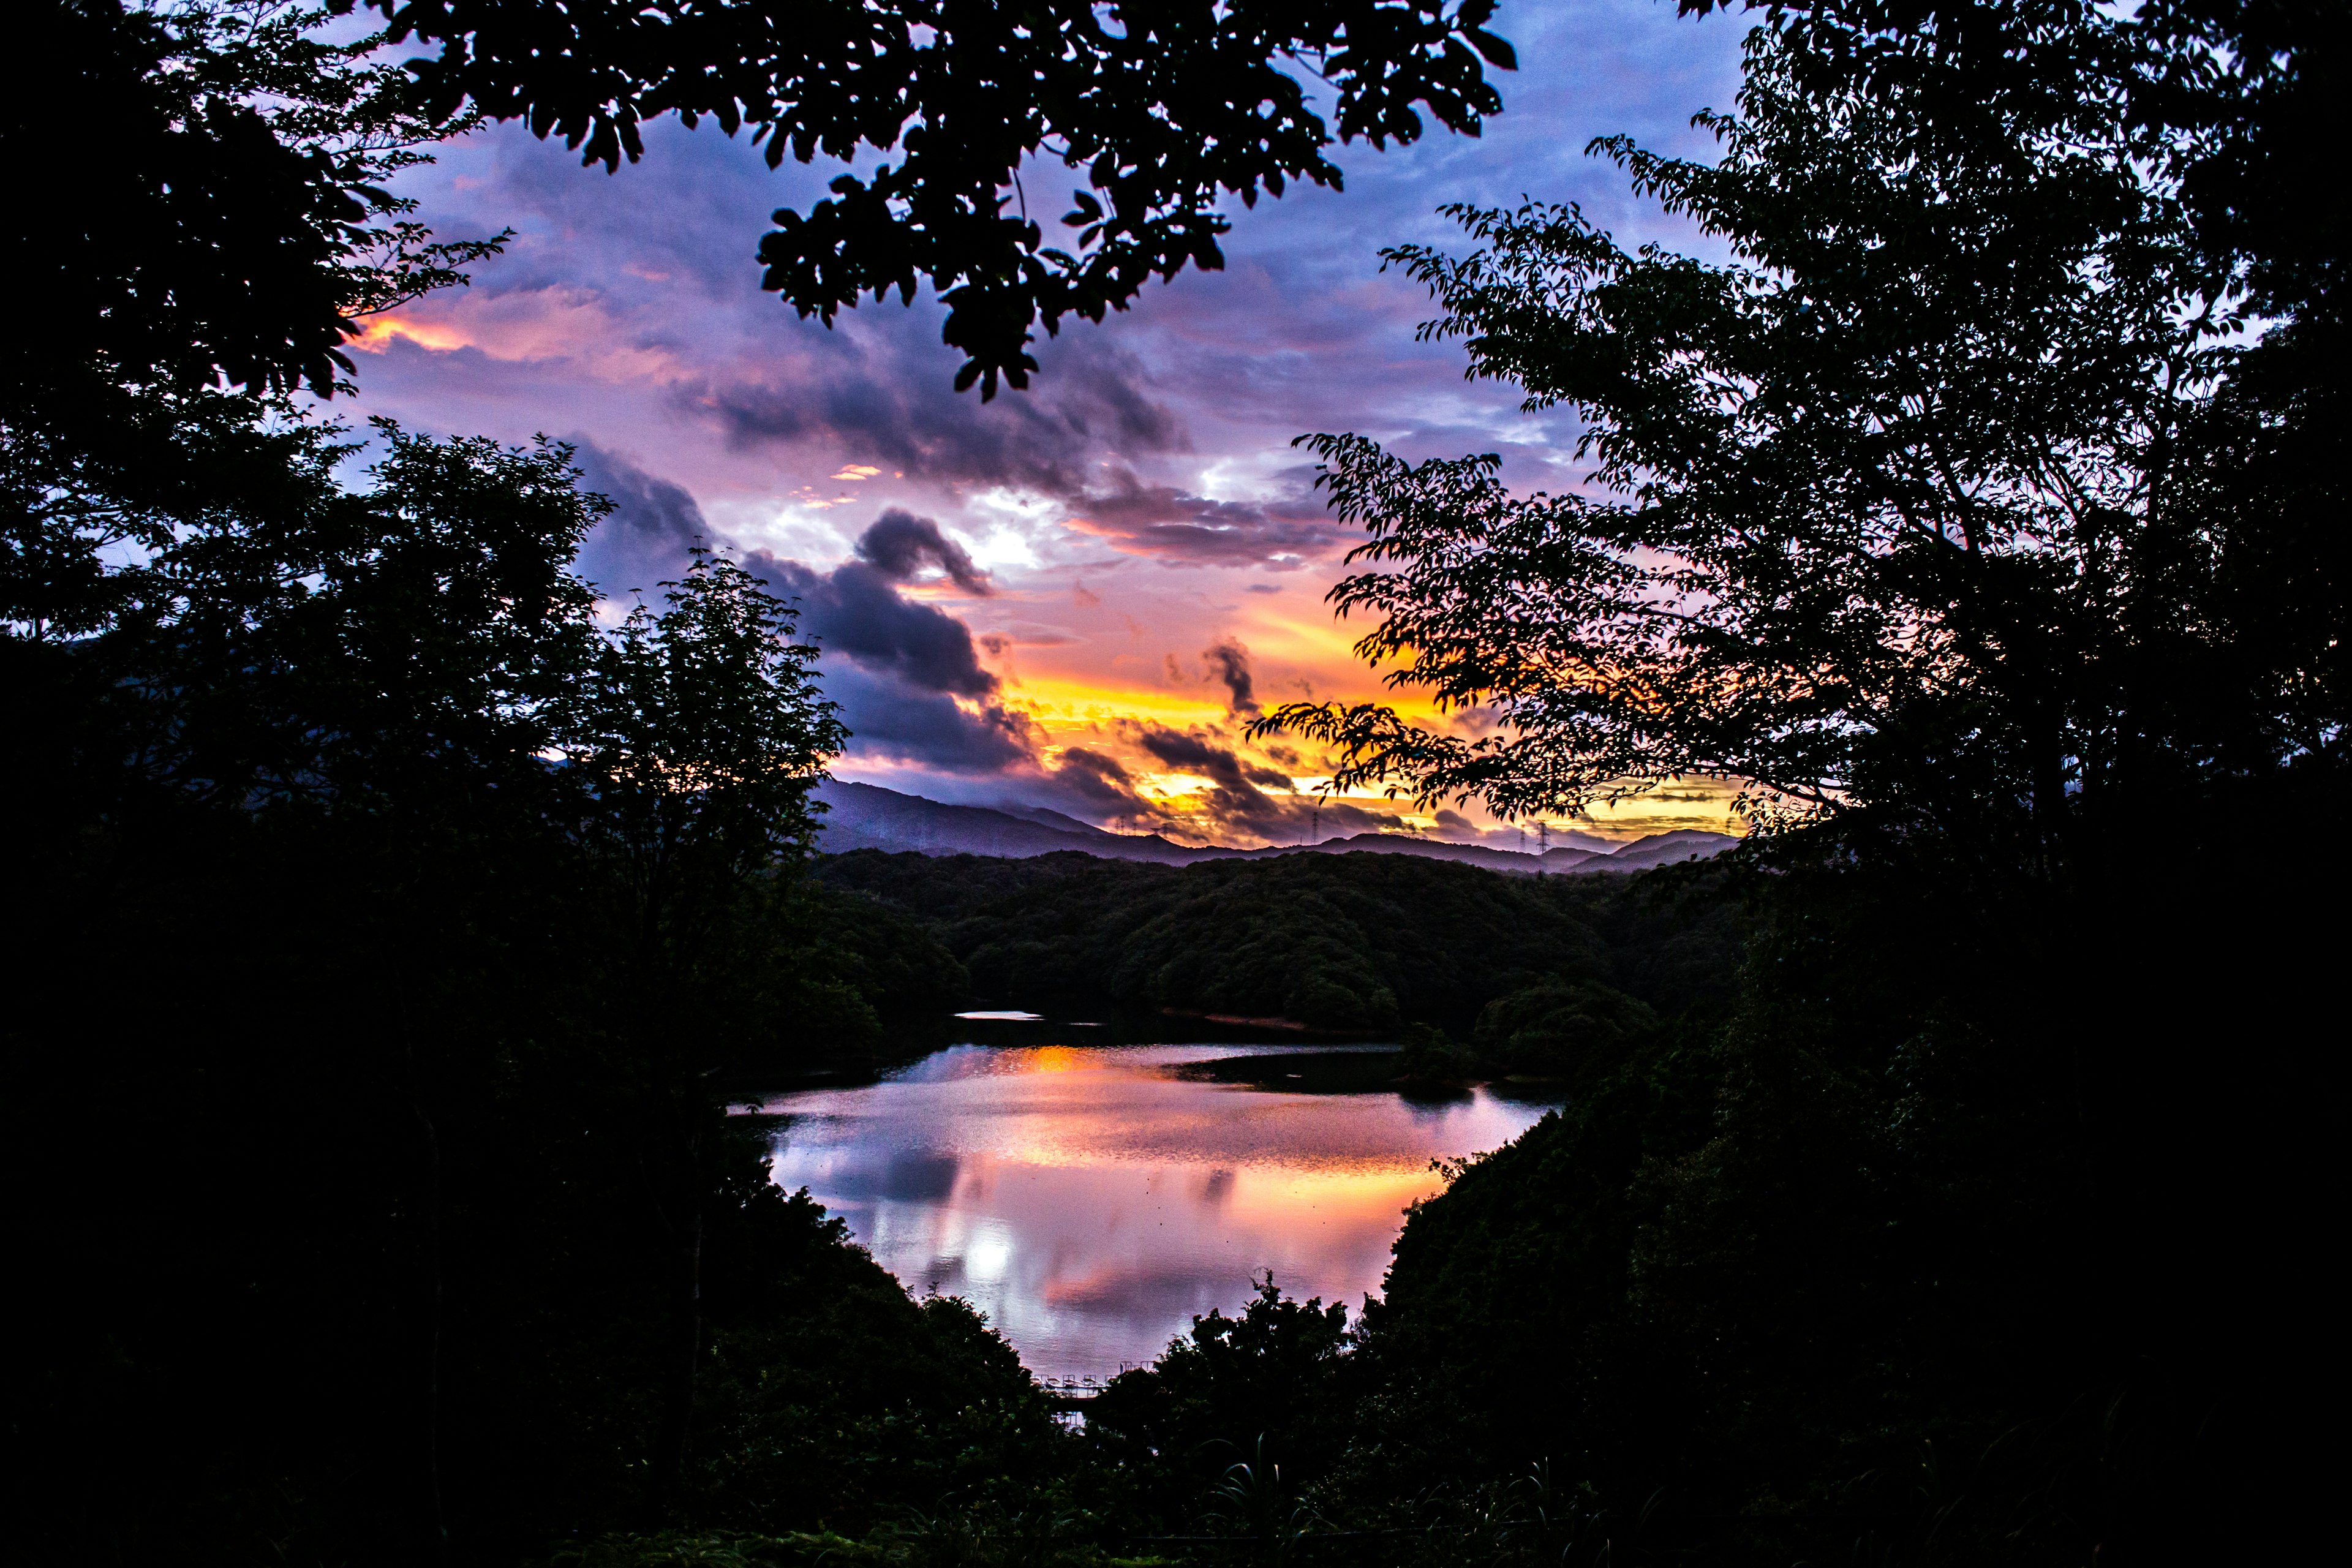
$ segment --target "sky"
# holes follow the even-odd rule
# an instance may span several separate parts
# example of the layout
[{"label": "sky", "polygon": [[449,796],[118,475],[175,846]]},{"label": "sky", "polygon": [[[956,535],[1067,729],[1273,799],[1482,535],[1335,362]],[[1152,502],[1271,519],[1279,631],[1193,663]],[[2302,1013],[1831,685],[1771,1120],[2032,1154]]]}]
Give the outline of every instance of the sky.
[{"label": "sky", "polygon": [[[1475,140],[1435,130],[1412,148],[1338,147],[1344,193],[1307,187],[1234,215],[1224,269],[1150,285],[1128,311],[1041,340],[1029,391],[954,393],[961,355],[942,345],[936,301],[864,303],[826,329],[760,290],[755,251],[772,209],[814,202],[837,165],[768,167],[747,139],[656,123],[644,160],[611,175],[510,124],[478,132],[402,181],[444,238],[516,231],[505,254],[473,268],[473,282],[374,319],[357,347],[359,416],[386,415],[418,431],[570,441],[588,484],[617,503],[582,552],[580,570],[616,604],[656,595],[698,540],[731,553],[801,604],[802,629],[822,647],[821,678],[854,735],[834,774],[953,803],[1045,806],[1110,828],[1243,846],[1312,841],[1375,828],[1533,847],[1537,824],[1501,825],[1475,805],[1318,795],[1330,760],[1294,742],[1248,741],[1244,726],[1265,708],[1294,699],[1373,700],[1384,689],[1325,600],[1358,533],[1326,515],[1296,436],[1355,430],[1411,459],[1496,451],[1512,485],[1560,491],[1582,482],[1572,413],[1522,414],[1515,387],[1465,381],[1459,344],[1417,342],[1426,293],[1380,263],[1383,245],[1463,245],[1440,205],[1573,201],[1622,241],[1709,252],[1703,237],[1631,197],[1615,168],[1583,154],[1591,137],[1625,132],[1659,151],[1711,156],[1691,114],[1734,100],[1743,19],[1680,19],[1660,0],[1507,1],[1493,26],[1517,46],[1520,69],[1498,77],[1506,108]],[[1547,826],[1623,839],[1675,827],[1727,828],[1731,784],[1694,778]],[[1423,722],[1453,721],[1402,701]]]}]

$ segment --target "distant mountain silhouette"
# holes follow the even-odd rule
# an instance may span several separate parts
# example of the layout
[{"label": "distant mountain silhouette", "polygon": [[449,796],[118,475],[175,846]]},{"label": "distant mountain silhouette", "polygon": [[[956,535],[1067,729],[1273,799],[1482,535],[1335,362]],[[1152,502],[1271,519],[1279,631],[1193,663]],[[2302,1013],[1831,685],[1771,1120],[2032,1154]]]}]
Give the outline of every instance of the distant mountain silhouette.
[{"label": "distant mountain silhouette", "polygon": [[1099,833],[1103,830],[1067,815],[1046,808],[1010,803],[998,803],[992,809],[1062,830],[1075,832],[1084,835]]},{"label": "distant mountain silhouette", "polygon": [[1279,846],[1254,850],[1182,846],[1160,836],[1114,834],[1047,808],[1010,805],[995,807],[948,805],[869,784],[827,780],[815,793],[829,809],[821,820],[819,848],[828,854],[863,848],[935,855],[971,854],[1014,859],[1068,850],[1105,858],[1184,865],[1205,859],[1255,858],[1297,853],[1386,852],[1460,862],[1509,873],[1634,872],[1675,861],[1708,858],[1739,842],[1732,836],[1689,829],[1654,835],[1612,849],[1583,847],[1606,842],[1578,833],[1580,844],[1537,854],[1422,838],[1412,835],[1368,833],[1307,846]]},{"label": "distant mountain silhouette", "polygon": [[1633,842],[1606,858],[1605,864],[1590,868],[1632,872],[1677,861],[1710,858],[1739,841],[1734,837],[1700,830],[1677,830],[1648,837]]},{"label": "distant mountain silhouette", "polygon": [[1022,808],[1021,812],[940,803],[867,784],[828,779],[814,793],[829,809],[821,821],[819,848],[831,854],[864,847],[938,855],[964,853],[1007,858],[1025,858],[1069,849],[1106,858],[1182,863],[1234,851],[1197,850],[1158,837],[1117,835],[1041,808]]},{"label": "distant mountain silhouette", "polygon": [[[1396,834],[1368,833],[1303,847],[1324,853],[1360,851],[1402,854],[1477,865],[1487,868],[1520,874],[1576,869],[1581,863],[1607,858],[1593,851],[1572,848],[1555,849],[1544,856]],[[1291,849],[1253,851],[1257,855],[1297,852]]]}]

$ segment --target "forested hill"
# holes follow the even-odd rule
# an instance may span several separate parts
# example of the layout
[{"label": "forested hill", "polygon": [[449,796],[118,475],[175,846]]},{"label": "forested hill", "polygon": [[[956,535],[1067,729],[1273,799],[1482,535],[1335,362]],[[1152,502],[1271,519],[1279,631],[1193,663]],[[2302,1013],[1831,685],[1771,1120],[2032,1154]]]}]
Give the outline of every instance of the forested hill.
[{"label": "forested hill", "polygon": [[[1670,1014],[1730,995],[1740,949],[1740,923],[1722,868],[1690,865],[1636,879],[1509,877],[1467,866],[1386,854],[1297,855],[1172,867],[1060,854],[1017,859],[859,851],[824,858],[815,875],[851,912],[860,905],[915,921],[964,965],[979,1005],[1054,1009],[1141,1007],[1286,1019],[1319,1028],[1389,1032],[1421,1024],[1504,1049],[1503,1015],[1573,1012],[1621,1021],[1643,1013]],[[1533,1058],[1496,1066],[1541,1068]]]}]

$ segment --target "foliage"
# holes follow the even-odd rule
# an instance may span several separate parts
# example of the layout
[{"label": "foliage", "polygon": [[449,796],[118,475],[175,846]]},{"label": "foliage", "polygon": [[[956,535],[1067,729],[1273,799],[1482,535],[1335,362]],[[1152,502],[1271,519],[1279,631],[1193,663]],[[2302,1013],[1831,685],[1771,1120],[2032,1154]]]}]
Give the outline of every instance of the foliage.
[{"label": "foliage", "polygon": [[[1472,374],[1517,382],[1532,408],[1569,404],[1584,418],[1597,494],[1511,496],[1490,456],[1408,465],[1359,437],[1314,437],[1334,506],[1370,531],[1356,556],[1381,564],[1334,591],[1339,608],[1374,616],[1363,655],[1408,660],[1389,679],[1496,721],[1473,736],[1406,725],[1383,707],[1294,704],[1265,720],[1342,748],[1342,784],[1392,784],[1423,798],[1477,795],[1508,813],[1556,808],[1687,771],[1732,773],[1809,811],[1869,800],[1933,817],[1955,799],[2016,803],[2013,830],[2046,852],[2086,819],[2095,828],[2140,798],[2217,767],[2282,768],[2336,758],[2344,712],[2338,551],[2281,563],[2268,528],[2197,495],[2242,349],[2242,267],[2215,262],[2132,109],[2137,86],[2163,62],[2139,25],[2089,6],[1957,6],[1914,28],[1826,5],[1752,33],[1738,113],[1701,115],[1725,149],[1715,164],[1658,157],[1618,138],[1594,143],[1647,194],[1731,249],[1721,266],[1650,247],[1629,254],[1572,207],[1449,208],[1486,247],[1465,258],[1412,246],[1387,252],[1443,305],[1425,334],[1465,339]],[[2212,701],[2171,701],[2175,678],[2200,666]]]},{"label": "foliage", "polygon": [[1373,854],[1301,855],[1177,868],[1061,855],[1013,861],[857,852],[825,859],[817,875],[828,888],[862,892],[924,923],[969,971],[974,994],[991,1005],[1160,1008],[1296,1020],[1319,1028],[1389,1032],[1407,1022],[1452,1026],[1466,1033],[1488,1002],[1528,984],[1580,983],[1622,988],[1672,1009],[1727,997],[1739,944],[1739,914],[1720,869],[1628,879],[1516,878],[1444,862]]},{"label": "foliage", "polygon": [[[611,628],[570,563],[608,502],[580,491],[566,447],[418,437],[380,420],[367,440],[304,415],[294,384],[327,393],[353,317],[441,282],[490,246],[437,245],[374,184],[471,120],[424,114],[406,75],[367,63],[374,41],[322,43],[323,12],[280,5],[52,5],[30,35],[44,52],[6,134],[54,230],[24,240],[61,277],[42,328],[17,338],[0,405],[0,720],[10,744],[0,795],[30,832],[10,910],[5,1104],[12,1248],[57,1270],[28,1326],[47,1349],[6,1379],[10,1535],[44,1562],[518,1561],[570,1534],[827,1510],[863,1531],[892,1509],[1034,1470],[1063,1439],[1013,1353],[961,1302],[916,1303],[812,1204],[772,1188],[752,1125],[721,1114],[722,1086],[870,1046],[881,988],[914,974],[960,985],[952,960],[869,914],[863,953],[827,945],[823,900],[801,886],[813,784],[842,737],[785,607],[733,563],[709,557]],[[57,156],[23,147],[52,90],[121,111]]]},{"label": "foliage", "polygon": [[[84,572],[67,616],[57,580],[28,567],[5,640],[10,809],[45,824],[9,935],[27,998],[8,1024],[14,1237],[75,1277],[39,1310],[54,1364],[10,1388],[15,1469],[67,1502],[24,1520],[48,1561],[114,1561],[168,1540],[181,1561],[239,1560],[261,1549],[304,1560],[405,1561],[446,1533],[475,1552],[522,1552],[567,1529],[620,1528],[672,1510],[755,1511],[793,1493],[783,1464],[755,1466],[757,1424],[820,1415],[840,1436],[793,1450],[798,1473],[892,1467],[894,1500],[1052,1443],[1053,1425],[1011,1352],[961,1307],[919,1306],[804,1200],[785,1200],[713,1100],[714,1077],[818,1056],[832,1011],[872,1013],[858,975],[820,957],[789,875],[806,841],[805,789],[839,732],[808,683],[788,612],[732,567],[706,561],[662,603],[607,633],[568,561],[604,502],[577,491],[566,448],[416,437],[385,424],[362,486],[338,480],[356,444],[253,398],[202,394],[143,404],[196,437],[177,466],[142,476],[101,455],[49,468],[57,443],[12,447],[15,472],[85,540],[107,527],[142,548]],[[173,1171],[170,1199],[117,1153],[122,1139]],[[629,775],[632,753],[659,760],[656,784]],[[842,1356],[899,1373],[861,1382]]]},{"label": "foliage", "polygon": [[907,1023],[936,1016],[969,1005],[971,982],[962,965],[910,916],[878,900],[825,887],[825,924],[835,944],[853,955],[861,971],[861,990],[875,996],[886,1020]]},{"label": "foliage", "polygon": [[1160,1488],[1143,1502],[1182,1524],[1184,1506],[1204,1491],[1206,1509],[1231,1532],[1265,1536],[1298,1532],[1307,1520],[1294,1482],[1284,1483],[1284,1467],[1311,1476],[1329,1468],[1343,1431],[1336,1375],[1349,1341],[1348,1310],[1344,1303],[1286,1299],[1268,1271],[1241,1313],[1230,1317],[1213,1308],[1152,1366],[1125,1372],[1112,1380],[1088,1408],[1087,1435],[1103,1461],[1159,1479]]},{"label": "foliage", "polygon": [[216,377],[257,390],[331,389],[351,364],[339,347],[361,318],[462,279],[464,266],[497,250],[503,240],[437,242],[412,216],[415,203],[383,189],[390,177],[431,157],[424,149],[474,124],[471,115],[430,111],[405,71],[372,60],[382,35],[331,40],[322,30],[329,7],[271,0],[40,0],[20,27],[22,86],[0,125],[0,147],[17,180],[8,273],[44,301],[32,331],[12,336],[4,389],[11,422],[47,403],[95,395],[80,380],[95,361],[100,375],[147,385],[205,386]]},{"label": "foliage", "polygon": [[795,615],[740,565],[698,548],[683,579],[666,584],[662,609],[638,603],[610,635],[602,637],[551,712],[552,742],[563,757],[565,775],[587,798],[579,826],[590,853],[616,874],[613,914],[629,960],[633,1014],[647,1038],[676,1039],[695,991],[743,955],[722,938],[730,930],[758,942],[773,894],[770,868],[805,858],[814,824],[808,795],[846,735],[814,679],[814,647],[793,641]]},{"label": "foliage", "polygon": [[299,386],[331,396],[352,364],[339,347],[365,316],[465,279],[463,269],[504,240],[437,241],[413,217],[415,203],[383,187],[475,119],[426,114],[405,72],[370,60],[380,37],[329,38],[327,10],[278,0],[42,0],[26,28],[25,86],[0,123],[0,143],[17,178],[10,275],[38,289],[43,305],[10,340],[0,373],[0,616],[37,637],[86,637],[128,613],[142,589],[171,590],[137,568],[189,527],[219,529],[225,509],[237,509],[254,535],[242,549],[326,550],[341,435],[301,421],[289,395]]},{"label": "foliage", "polygon": [[2341,790],[2344,739],[2340,315],[2329,195],[2273,210],[2297,161],[2286,141],[2342,31],[2311,7],[2000,5],[1779,7],[1753,39],[1738,115],[1706,116],[1725,155],[1706,165],[1596,142],[1650,194],[1728,245],[1728,264],[1619,247],[1570,207],[1462,212],[1484,251],[1391,253],[1436,293],[1473,365],[1586,418],[1596,484],[1570,497],[1512,496],[1490,458],[1406,465],[1356,437],[1317,438],[1340,510],[1368,523],[1378,570],[1341,584],[1341,605],[1375,613],[1366,655],[1411,660],[1391,677],[1496,722],[1418,731],[1381,709],[1295,706],[1276,716],[1349,752],[1341,780],[1534,810],[1700,768],[1743,773],[1801,810],[1752,858],[1754,926],[1736,1009],[1641,1028],[1563,984],[1497,999],[1482,1016],[1485,1050],[1560,1042],[1576,1080],[1569,1106],[1413,1213],[1363,1331],[1349,1448],[1323,1487],[1374,1511],[1433,1476],[1465,1498],[1542,1458],[1585,1483],[1612,1560],[2147,1562],[2284,1549],[2316,1484],[2279,1390],[2325,1350],[2292,1240],[2309,1226],[2332,1063],[2312,1049],[2342,913],[2314,895],[2342,865],[2332,836],[2307,869],[2264,853],[2244,825],[2300,822]]},{"label": "foliage", "polygon": [[1057,1469],[1063,1438],[1035,1383],[1005,1342],[962,1300],[936,1297],[919,1301],[846,1240],[845,1229],[802,1195],[788,1200],[758,1177],[762,1192],[746,1195],[746,1205],[785,1204],[812,1228],[786,1273],[771,1244],[729,1249],[734,1276],[713,1279],[714,1309],[727,1311],[713,1336],[701,1398],[696,1517],[752,1529],[802,1528],[812,1521],[859,1536],[905,1520],[905,1511],[986,1500],[1016,1507]]},{"label": "foliage", "polygon": [[[1472,133],[1501,103],[1483,68],[1513,68],[1510,46],[1486,29],[1492,1],[1254,0],[1215,7],[1141,0],[1105,7],[1066,0],[1016,8],[929,4],[780,5],[762,0],[676,0],[656,7],[606,3],[554,8],[493,0],[368,0],[391,19],[392,38],[439,41],[440,54],[414,63],[434,110],[520,120],[611,168],[642,155],[642,121],[675,112],[690,127],[708,115],[730,135],[748,124],[772,167],[786,157],[856,163],[807,214],[782,208],[760,249],[767,288],[826,322],[866,293],[909,298],[927,281],[950,309],[943,338],[969,356],[957,385],[1026,385],[1032,327],[1124,308],[1151,275],[1221,267],[1219,194],[1280,195],[1293,180],[1339,186],[1341,174],[1325,153],[1332,139],[1411,143],[1422,134],[1421,104],[1448,129]],[[1063,225],[1079,233],[1070,250],[1049,247],[1021,187],[1022,166],[1043,154],[1084,175]],[[1307,105],[1306,73],[1333,91],[1332,122]],[[869,165],[862,150],[898,158]]]},{"label": "foliage", "polygon": [[1621,1041],[1655,1026],[1655,1014],[1641,1001],[1605,984],[1556,981],[1544,982],[1496,999],[1482,1009],[1475,1030],[1480,1057],[1508,1072],[1558,1078],[1570,1077],[1590,1055],[1608,1053]]}]

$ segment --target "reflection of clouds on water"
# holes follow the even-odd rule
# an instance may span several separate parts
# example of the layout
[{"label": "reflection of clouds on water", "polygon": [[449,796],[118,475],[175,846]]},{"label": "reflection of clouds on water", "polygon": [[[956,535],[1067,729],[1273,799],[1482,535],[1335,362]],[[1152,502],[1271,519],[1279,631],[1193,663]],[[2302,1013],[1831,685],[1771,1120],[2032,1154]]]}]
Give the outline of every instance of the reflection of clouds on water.
[{"label": "reflection of clouds on water", "polygon": [[877,1260],[918,1290],[962,1295],[986,1314],[1041,1375],[1101,1374],[1154,1356],[1211,1306],[1234,1310],[1249,1297],[1251,1276],[1270,1268],[1292,1294],[1350,1301],[1377,1288],[1405,1206],[1437,1189],[1429,1160],[1495,1148],[1534,1122],[1542,1110],[1476,1093],[1437,1103],[1408,1103],[1393,1093],[1306,1094],[1175,1078],[1161,1068],[1239,1053],[1234,1047],[961,1047],[939,1053],[873,1086],[789,1095],[767,1107],[792,1118],[777,1131],[772,1170],[782,1186],[803,1186],[844,1218]]},{"label": "reflection of clouds on water", "polygon": [[872,1200],[904,1202],[932,1202],[949,1197],[954,1192],[961,1162],[953,1155],[922,1152],[893,1152],[877,1167],[849,1164],[829,1174],[826,1184],[830,1194],[849,1201]]},{"label": "reflection of clouds on water", "polygon": [[1174,1314],[1184,1320],[1225,1302],[1226,1291],[1189,1266],[1157,1268],[1118,1269],[1103,1267],[1076,1277],[1050,1281],[1045,1294],[1046,1305],[1056,1310],[1123,1321],[1162,1321]]}]

